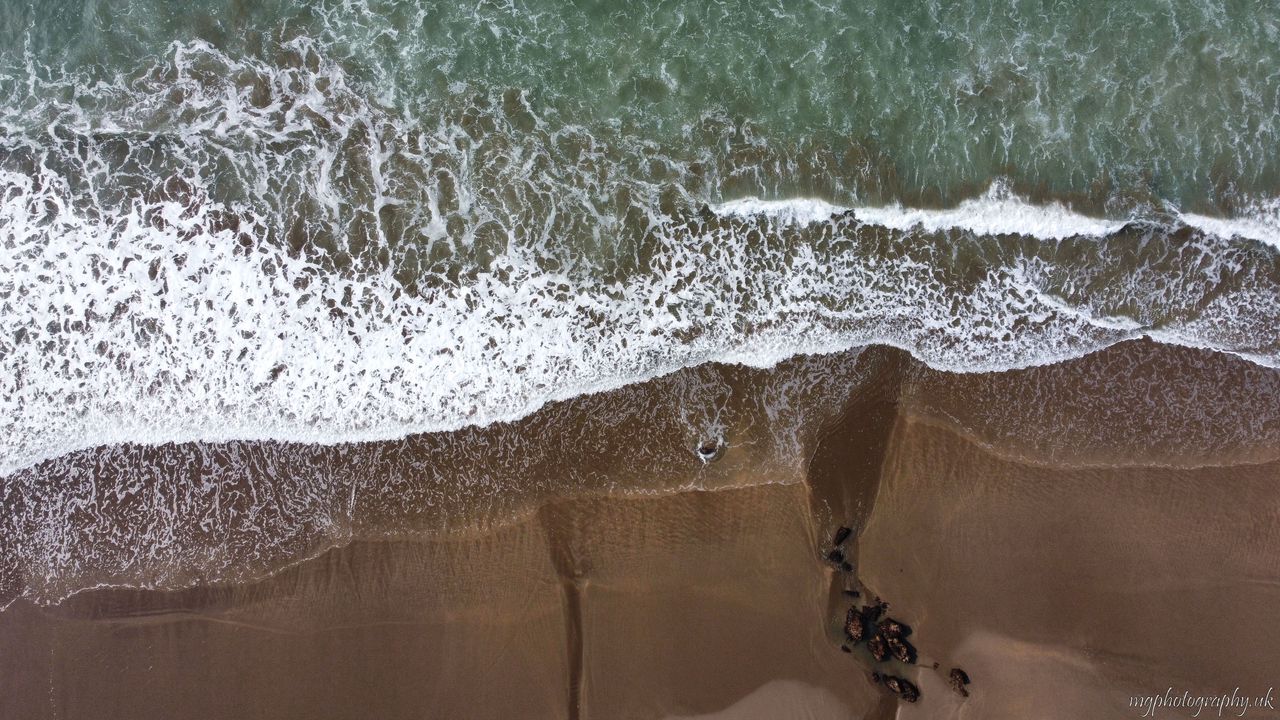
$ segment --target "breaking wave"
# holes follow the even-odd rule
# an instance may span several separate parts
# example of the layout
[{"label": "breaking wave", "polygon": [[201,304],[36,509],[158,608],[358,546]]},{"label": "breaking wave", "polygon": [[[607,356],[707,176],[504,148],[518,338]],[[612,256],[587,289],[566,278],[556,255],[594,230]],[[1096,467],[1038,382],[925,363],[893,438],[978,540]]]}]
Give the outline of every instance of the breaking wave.
[{"label": "breaking wave", "polygon": [[[79,449],[108,444],[271,439],[324,443],[392,438],[521,418],[548,402],[617,387],[709,361],[768,366],[788,357],[880,343],[903,348],[933,367],[961,371],[1018,368],[1075,357],[1134,336],[1225,351],[1273,366],[1280,360],[1277,227],[1265,202],[1255,214],[1224,220],[1157,207],[1123,218],[1090,217],[1059,202],[1032,203],[1002,183],[950,210],[859,206],[854,192],[845,201],[725,199],[745,173],[742,155],[696,156],[615,130],[568,125],[541,116],[522,92],[460,89],[417,115],[391,111],[369,98],[308,39],[285,42],[275,62],[232,58],[205,43],[175,43],[166,55],[132,75],[93,82],[74,77],[43,81],[0,107],[0,408],[6,441],[0,475]],[[780,142],[753,159],[757,171],[781,173],[801,149]]]}]

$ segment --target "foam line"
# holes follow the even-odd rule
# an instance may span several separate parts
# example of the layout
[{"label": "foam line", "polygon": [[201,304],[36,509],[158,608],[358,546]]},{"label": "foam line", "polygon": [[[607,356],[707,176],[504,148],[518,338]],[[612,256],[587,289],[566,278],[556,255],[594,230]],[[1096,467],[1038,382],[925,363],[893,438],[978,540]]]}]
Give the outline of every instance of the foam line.
[{"label": "foam line", "polygon": [[[1052,240],[1081,236],[1101,238],[1116,232],[1130,220],[1097,218],[1079,213],[1058,202],[1036,205],[1012,193],[1004,182],[996,181],[982,196],[963,201],[954,208],[940,209],[911,208],[896,204],[885,206],[841,206],[816,198],[796,198],[781,200],[764,200],[754,197],[736,199],[709,206],[717,213],[742,218],[765,216],[784,223],[804,225],[825,221],[849,211],[862,223],[900,231],[917,229],[929,232],[963,230],[982,235],[1010,234]],[[1174,212],[1175,220],[1209,235],[1224,239],[1245,238],[1280,248],[1280,198],[1253,204],[1234,217],[1216,217],[1193,213]]]},{"label": "foam line", "polygon": [[860,222],[900,231],[919,229],[929,232],[960,229],[983,235],[1013,234],[1051,240],[1077,236],[1103,237],[1119,230],[1127,221],[1095,218],[1074,212],[1060,203],[1041,205],[1032,204],[1012,193],[1004,182],[995,182],[982,196],[961,202],[957,207],[948,209],[918,209],[894,205],[875,207],[840,207],[822,200],[805,198],[780,201],[764,201],[752,198],[731,201],[715,206],[717,212],[743,217],[762,214],[787,222],[805,224],[825,220],[839,213],[851,210]]}]

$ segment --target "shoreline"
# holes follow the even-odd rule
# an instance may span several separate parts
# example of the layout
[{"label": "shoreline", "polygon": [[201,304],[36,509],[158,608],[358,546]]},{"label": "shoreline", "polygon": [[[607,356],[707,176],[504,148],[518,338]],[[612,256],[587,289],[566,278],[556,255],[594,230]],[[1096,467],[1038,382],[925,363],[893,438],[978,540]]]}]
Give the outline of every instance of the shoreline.
[{"label": "shoreline", "polygon": [[[829,355],[793,358],[767,370],[713,364],[680,371],[648,382],[552,404],[521,421],[375,443],[326,446],[271,441],[97,448],[0,479],[0,495],[20,501],[0,533],[18,539],[38,533],[30,513],[43,504],[100,506],[107,494],[136,494],[138,489],[111,470],[155,476],[164,467],[196,462],[192,477],[237,492],[266,482],[280,504],[292,496],[313,509],[281,526],[304,534],[304,544],[266,545],[285,555],[268,566],[243,566],[232,556],[190,576],[190,557],[206,540],[191,534],[162,575],[144,582],[114,576],[139,563],[122,554],[110,575],[61,591],[15,592],[23,555],[0,555],[0,607],[24,596],[45,603],[96,588],[175,589],[222,578],[252,582],[351,542],[432,536],[465,537],[522,521],[547,503],[568,497],[653,497],[700,490],[811,482],[809,469],[823,429],[851,412],[847,404],[879,382],[896,414],[952,430],[996,456],[1042,468],[1110,469],[1119,467],[1226,468],[1275,462],[1280,444],[1280,411],[1265,398],[1280,397],[1280,373],[1220,354],[1133,340],[1063,364],[992,373],[956,374],[933,370],[896,349],[881,347]],[[1110,397],[1072,387],[1083,377],[1094,384],[1142,373],[1169,378],[1163,397],[1139,383],[1114,382]],[[240,534],[225,512],[258,512],[238,501],[230,504],[204,491],[192,491],[182,502],[224,513],[215,526]],[[723,436],[730,452],[727,462],[702,463],[694,451],[703,438]],[[87,526],[67,518],[65,542],[86,543],[109,527],[109,516]],[[816,389],[826,378],[836,381],[811,408],[786,395],[794,382]],[[550,449],[522,457],[525,438],[541,435],[563,438]],[[565,471],[580,477],[576,482],[518,482],[520,476],[539,478]],[[274,479],[262,472],[283,463],[311,470]],[[92,486],[74,482],[59,499],[58,476],[78,477],[95,475]],[[610,422],[632,427],[652,448],[624,437]],[[1152,412],[1151,402],[1166,404],[1144,426],[1133,419]],[[432,468],[423,479],[404,483],[415,468]],[[784,414],[769,418],[771,402],[787,405]],[[1008,396],[1009,402],[993,406],[983,397]],[[1191,368],[1187,383],[1177,381],[1183,363]],[[164,522],[176,530],[185,520],[175,515]],[[1146,438],[1146,449],[1131,440],[1135,431]],[[747,435],[726,425],[753,425]],[[281,507],[268,503],[260,507],[275,515]],[[173,534],[158,524],[151,532]],[[452,465],[454,477],[438,473]]]},{"label": "shoreline", "polygon": [[[327,487],[360,468],[376,469],[346,507],[343,541],[293,525],[326,546],[257,544],[254,552],[298,553],[255,579],[189,582],[184,589],[97,588],[42,607],[20,597],[0,614],[0,675],[17,678],[21,692],[0,699],[0,714],[37,718],[71,714],[91,703],[113,717],[162,716],[180,704],[238,720],[305,708],[316,717],[347,717],[359,707],[450,716],[477,707],[532,717],[761,717],[797,707],[819,718],[1005,716],[1032,702],[1045,718],[1123,717],[1126,699],[1170,686],[1202,693],[1263,682],[1279,636],[1280,550],[1280,459],[1273,457],[1280,425],[1265,414],[1280,396],[1280,373],[1219,355],[1139,341],[1059,366],[974,376],[937,372],[892,349],[791,361],[769,371],[714,365],[546,410],[513,426],[372,447],[360,458],[312,447]],[[874,664],[861,646],[840,650],[852,589],[889,603],[888,615],[910,626],[918,664]],[[289,474],[205,484],[226,493],[241,483],[302,501],[288,489],[308,465],[260,455],[245,467],[290,468]],[[438,487],[486,488],[500,477],[519,481],[481,499],[440,495],[433,510],[419,505],[436,465],[453,470]],[[919,688],[919,702],[903,704],[867,678],[872,669],[906,678]],[[189,542],[176,564],[248,532],[233,524]],[[837,526],[855,528],[844,549],[847,571],[823,561]],[[706,464],[696,456],[700,431],[723,432],[724,455]],[[949,668],[962,667],[973,680],[965,698],[947,686]],[[1185,447],[1177,465],[1151,463],[1179,441]],[[1152,394],[1147,375],[1127,368],[1170,379],[1168,394]],[[99,682],[107,657],[123,660],[111,683]],[[160,454],[151,461],[173,469],[178,456]]]}]

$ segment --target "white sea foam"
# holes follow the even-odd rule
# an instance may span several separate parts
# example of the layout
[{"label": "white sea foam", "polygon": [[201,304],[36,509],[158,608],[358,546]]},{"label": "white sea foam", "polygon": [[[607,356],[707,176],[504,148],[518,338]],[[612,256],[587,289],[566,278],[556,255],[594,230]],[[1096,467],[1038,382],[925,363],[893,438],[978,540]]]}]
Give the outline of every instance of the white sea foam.
[{"label": "white sea foam", "polygon": [[[904,348],[935,367],[969,372],[1058,362],[1146,332],[1154,321],[1124,306],[1176,306],[1164,278],[1135,271],[1106,303],[1070,291],[1082,287],[1101,295],[1089,268],[1060,268],[1018,249],[986,261],[979,276],[948,270],[953,245],[906,247],[911,229],[1021,235],[1048,241],[1075,236],[1104,237],[1124,222],[1086,217],[1058,204],[1035,206],[1000,186],[953,209],[853,208],[861,228],[787,239],[751,222],[690,235],[682,218],[669,216],[651,185],[626,177],[627,148],[607,148],[575,127],[547,137],[517,134],[493,115],[494,130],[465,129],[444,117],[430,133],[362,99],[305,41],[297,41],[295,63],[286,69],[228,59],[206,45],[177,45],[166,64],[136,82],[102,89],[97,119],[89,123],[76,108],[54,107],[47,133],[28,134],[21,122],[50,108],[14,110],[0,139],[13,162],[0,175],[0,435],[0,476],[69,451],[103,444],[275,439],[325,443],[392,438],[519,418],[554,400],[621,386],[712,360],[769,366],[787,357],[879,343]],[[1225,293],[1179,337],[1258,358],[1274,357],[1275,339],[1238,312],[1242,296]],[[823,200],[744,200],[717,205],[717,212],[746,218],[763,214],[796,226],[827,222],[842,209]],[[643,212],[644,237],[621,250],[611,242],[622,221],[595,201],[624,191]],[[133,155],[165,168],[157,184],[123,192]],[[592,273],[590,251],[635,263],[618,277]],[[1248,312],[1273,312],[1274,289],[1254,284]],[[1216,240],[1214,262],[1243,263]],[[652,148],[637,144],[638,165],[652,160]],[[151,126],[176,127],[175,136],[156,136]],[[968,238],[970,254],[994,238]]]},{"label": "white sea foam", "polygon": [[963,230],[983,235],[1015,234],[1049,240],[1078,236],[1104,237],[1120,229],[1126,221],[1090,217],[1073,211],[1060,203],[1035,205],[1013,193],[1004,182],[997,181],[980,197],[963,201],[957,207],[946,209],[917,209],[895,205],[876,207],[842,207],[817,199],[805,198],[767,201],[751,198],[729,201],[715,207],[718,212],[744,217],[759,214],[775,217],[790,223],[808,223],[827,219],[837,213],[852,210],[859,221],[899,231],[918,229],[928,232]]},{"label": "white sea foam", "polygon": [[1238,237],[1252,239],[1280,249],[1280,197],[1257,203],[1245,209],[1244,214],[1230,218],[1220,218],[1191,213],[1179,213],[1179,220],[1204,232],[1222,237]]},{"label": "white sea foam", "polygon": [[[841,206],[816,198],[801,198],[766,200],[750,197],[727,201],[711,206],[717,213],[742,218],[764,216],[789,224],[808,224],[825,221],[839,214],[850,212],[861,222],[899,231],[918,229],[928,232],[963,230],[982,235],[1010,234],[1052,240],[1080,236],[1101,238],[1116,232],[1134,218],[1118,219],[1098,218],[1079,213],[1060,203],[1034,204],[1013,193],[1004,181],[996,181],[982,196],[963,201],[953,208],[941,209],[908,208],[898,204],[886,206]],[[1259,241],[1280,249],[1280,197],[1250,204],[1234,217],[1216,217],[1193,213],[1174,212],[1177,220],[1206,234],[1225,239],[1242,238]]]},{"label": "white sea foam", "polygon": [[775,218],[785,223],[804,225],[826,221],[847,209],[820,199],[810,198],[800,198],[781,200],[764,200],[754,197],[749,197],[723,202],[711,207],[718,215],[725,215],[746,218],[759,215]]},{"label": "white sea foam", "polygon": [[[710,255],[670,237],[655,263],[664,273],[637,275],[620,287],[593,286],[541,269],[522,252],[503,254],[468,286],[414,297],[400,293],[389,276],[344,277],[269,247],[239,253],[235,232],[216,228],[213,202],[163,202],[102,221],[76,211],[60,178],[46,174],[36,179],[8,173],[0,179],[12,199],[0,211],[6,235],[2,262],[15,278],[0,322],[7,337],[29,336],[6,353],[2,403],[7,444],[0,474],[82,447],[113,443],[243,439],[284,439],[324,443],[379,439],[518,418],[553,400],[620,386],[712,360],[767,366],[797,353],[832,351],[870,342],[897,344],[944,368],[985,369],[1032,364],[1078,355],[1129,335],[1058,312],[1009,274],[1000,273],[955,296],[909,257],[870,268],[855,256],[831,256],[828,250],[801,246],[788,258],[749,243],[745,234],[721,233]],[[739,286],[726,288],[719,279],[735,277]]]}]

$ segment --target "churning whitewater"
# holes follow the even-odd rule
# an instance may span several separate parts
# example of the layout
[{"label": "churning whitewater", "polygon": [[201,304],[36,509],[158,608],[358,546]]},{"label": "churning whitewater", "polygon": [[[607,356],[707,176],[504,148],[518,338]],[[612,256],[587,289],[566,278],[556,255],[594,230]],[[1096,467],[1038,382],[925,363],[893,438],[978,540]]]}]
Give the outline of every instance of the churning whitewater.
[{"label": "churning whitewater", "polygon": [[[712,108],[685,120],[673,140],[638,123],[574,122],[564,103],[542,102],[528,91],[455,82],[417,103],[375,85],[326,41],[297,34],[260,53],[232,53],[199,39],[172,42],[134,66],[110,72],[57,69],[26,52],[4,80],[0,124],[0,334],[1,476],[78,449],[108,444],[273,439],[326,443],[392,438],[521,418],[548,402],[628,384],[712,360],[764,367],[800,353],[824,353],[875,343],[899,346],[935,368],[970,371],[1024,367],[1075,357],[1133,337],[1227,351],[1270,366],[1280,362],[1277,200],[1251,191],[1219,216],[1181,210],[1176,200],[1120,188],[1087,211],[1074,209],[1072,193],[1030,199],[1037,182],[995,175],[961,201],[914,208],[895,199],[881,160],[864,150],[829,151]],[[1242,178],[1266,177],[1271,164],[1241,143]]]}]

